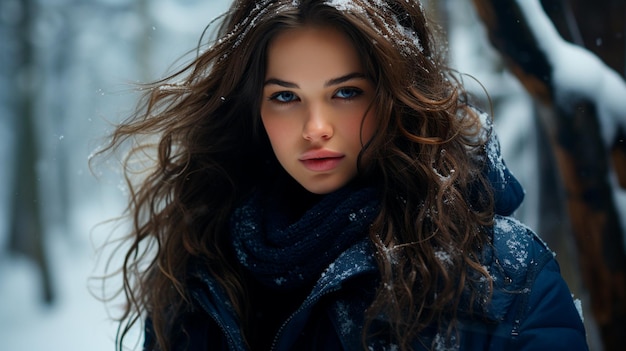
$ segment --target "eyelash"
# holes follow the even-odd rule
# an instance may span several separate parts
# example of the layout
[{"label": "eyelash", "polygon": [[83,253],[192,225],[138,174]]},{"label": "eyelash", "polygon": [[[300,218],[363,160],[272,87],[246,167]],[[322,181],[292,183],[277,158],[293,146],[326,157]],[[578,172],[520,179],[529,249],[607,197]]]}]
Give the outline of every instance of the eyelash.
[{"label": "eyelash", "polygon": [[[293,102],[297,99],[297,95],[292,92],[286,91],[279,91],[281,92],[277,92],[271,95],[269,98],[270,101],[275,101],[279,103],[286,104]],[[287,101],[282,101],[281,102],[280,97],[285,94],[288,94],[294,97],[292,98],[294,99]]]},{"label": "eyelash", "polygon": [[344,93],[347,91],[353,94],[352,96],[342,98],[342,99],[349,100],[353,99],[363,94],[363,90],[353,87],[346,87],[348,88],[343,88],[339,89],[335,95],[336,95],[343,91]]},{"label": "eyelash", "polygon": [[[363,94],[363,90],[355,87],[344,87],[346,88],[341,88],[337,90],[333,97],[336,97],[340,99],[348,101],[353,99]],[[296,94],[292,92],[288,91],[282,91],[272,94],[269,98],[270,101],[275,101],[282,104],[287,104],[292,103],[298,100],[298,98]],[[281,101],[280,98],[283,94],[288,94],[293,97],[288,101]],[[340,97],[336,96],[343,92],[345,94],[347,91],[349,96],[351,94],[353,95],[346,97]]]}]

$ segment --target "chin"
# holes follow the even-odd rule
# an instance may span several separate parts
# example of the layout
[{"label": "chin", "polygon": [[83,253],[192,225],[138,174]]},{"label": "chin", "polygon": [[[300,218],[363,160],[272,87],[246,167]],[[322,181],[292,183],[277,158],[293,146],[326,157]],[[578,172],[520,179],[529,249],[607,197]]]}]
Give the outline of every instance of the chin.
[{"label": "chin", "polygon": [[337,191],[347,184],[342,182],[338,183],[334,182],[333,183],[329,183],[321,181],[316,182],[299,183],[305,190],[313,194],[319,195],[323,195],[331,193]]},{"label": "chin", "polygon": [[339,187],[334,186],[327,184],[321,184],[321,182],[297,182],[308,192],[318,195],[323,195],[331,193],[339,188]]},{"label": "chin", "polygon": [[315,185],[311,186],[306,186],[302,184],[301,184],[304,189],[309,192],[316,195],[325,195],[331,193],[336,190],[339,188],[330,187],[332,188],[316,186]]}]

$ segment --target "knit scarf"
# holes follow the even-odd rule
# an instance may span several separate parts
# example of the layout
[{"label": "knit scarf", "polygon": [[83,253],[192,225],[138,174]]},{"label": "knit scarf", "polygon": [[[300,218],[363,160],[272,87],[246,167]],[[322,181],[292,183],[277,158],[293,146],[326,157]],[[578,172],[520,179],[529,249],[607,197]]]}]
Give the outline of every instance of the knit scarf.
[{"label": "knit scarf", "polygon": [[356,188],[348,186],[325,196],[293,223],[283,209],[290,205],[282,203],[278,197],[256,191],[240,206],[232,214],[230,225],[234,251],[239,261],[259,282],[268,287],[280,290],[293,290],[315,283],[325,269],[344,251],[360,239],[366,236],[369,228],[378,211],[378,200],[374,188]]}]

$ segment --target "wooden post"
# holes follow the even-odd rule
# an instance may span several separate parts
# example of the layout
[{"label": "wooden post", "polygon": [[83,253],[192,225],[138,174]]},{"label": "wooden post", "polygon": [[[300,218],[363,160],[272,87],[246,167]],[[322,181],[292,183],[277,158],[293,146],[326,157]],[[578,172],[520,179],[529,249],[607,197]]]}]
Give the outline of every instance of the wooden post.
[{"label": "wooden post", "polygon": [[[598,325],[605,350],[623,350],[622,334],[626,331],[626,257],[622,233],[622,224],[615,206],[612,186],[609,181],[609,173],[612,168],[617,174],[626,174],[626,169],[616,169],[625,166],[616,162],[610,163],[610,154],[601,135],[596,100],[580,95],[567,101],[554,98],[560,93],[552,75],[558,62],[550,62],[546,53],[538,45],[538,39],[529,26],[529,22],[515,0],[473,0],[477,11],[487,28],[491,42],[502,55],[509,68],[518,78],[532,96],[552,113],[545,115],[541,122],[546,126],[564,187],[566,203],[577,248],[584,285],[590,294],[593,316]],[[596,2],[594,6],[604,8]],[[620,141],[616,140],[619,149]]]}]

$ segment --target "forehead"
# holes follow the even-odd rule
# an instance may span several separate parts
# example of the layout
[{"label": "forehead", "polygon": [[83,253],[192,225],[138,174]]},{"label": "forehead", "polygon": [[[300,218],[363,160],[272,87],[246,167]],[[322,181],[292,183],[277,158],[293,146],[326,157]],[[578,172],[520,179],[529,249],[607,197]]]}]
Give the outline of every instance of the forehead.
[{"label": "forehead", "polygon": [[279,73],[284,74],[297,73],[303,70],[309,71],[313,70],[325,75],[331,75],[337,71],[362,71],[362,64],[354,44],[345,33],[336,28],[328,26],[305,26],[285,30],[277,34],[269,43],[267,54],[267,75]]}]

